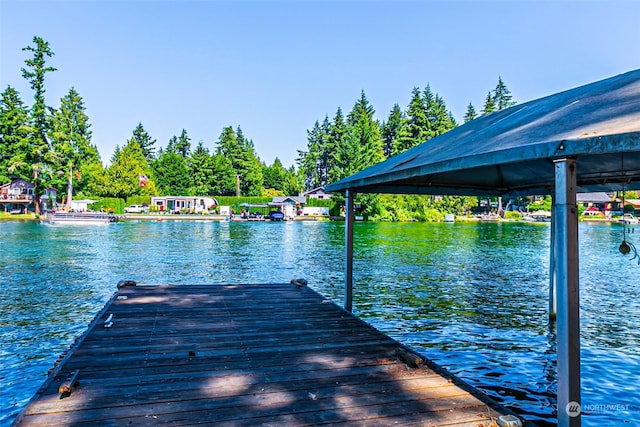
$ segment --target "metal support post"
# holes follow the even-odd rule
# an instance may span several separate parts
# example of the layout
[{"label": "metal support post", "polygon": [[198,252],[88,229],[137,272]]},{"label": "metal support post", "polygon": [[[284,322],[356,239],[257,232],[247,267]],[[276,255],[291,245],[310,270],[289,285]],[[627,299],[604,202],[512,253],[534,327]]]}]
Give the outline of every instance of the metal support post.
[{"label": "metal support post", "polygon": [[556,321],[557,313],[556,275],[555,231],[556,229],[556,200],[555,195],[552,195],[550,243],[549,277],[549,319],[551,323]]},{"label": "metal support post", "polygon": [[353,289],[353,257],[354,223],[354,203],[355,193],[348,189],[345,192],[345,290],[344,288],[345,296],[344,308],[348,311],[352,313]]},{"label": "metal support post", "polygon": [[581,400],[580,357],[579,289],[578,242],[578,222],[576,200],[576,160],[568,158],[555,160],[555,213],[555,245],[557,301],[557,341],[558,405],[558,427],[577,427],[581,426],[580,404]]}]

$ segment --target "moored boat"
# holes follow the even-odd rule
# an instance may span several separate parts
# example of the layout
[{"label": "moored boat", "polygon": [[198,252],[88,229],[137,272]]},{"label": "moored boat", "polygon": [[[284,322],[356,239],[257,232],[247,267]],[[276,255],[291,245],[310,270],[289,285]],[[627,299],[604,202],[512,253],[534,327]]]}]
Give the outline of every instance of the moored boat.
[{"label": "moored boat", "polygon": [[40,221],[42,224],[55,225],[106,225],[117,221],[117,217],[113,215],[102,213],[76,212],[52,212],[54,213],[49,213],[42,217]]}]

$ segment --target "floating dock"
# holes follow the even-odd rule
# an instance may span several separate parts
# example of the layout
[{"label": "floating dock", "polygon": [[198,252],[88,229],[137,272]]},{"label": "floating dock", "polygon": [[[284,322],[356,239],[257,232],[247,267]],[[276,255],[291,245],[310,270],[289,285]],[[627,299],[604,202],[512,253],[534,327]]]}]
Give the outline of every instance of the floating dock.
[{"label": "floating dock", "polygon": [[310,289],[302,281],[289,284],[122,286],[98,314],[87,330],[58,361],[45,382],[13,424],[21,426],[132,425],[218,425],[232,426],[281,425],[416,426],[494,426],[500,416],[509,417],[508,413],[481,394]]}]

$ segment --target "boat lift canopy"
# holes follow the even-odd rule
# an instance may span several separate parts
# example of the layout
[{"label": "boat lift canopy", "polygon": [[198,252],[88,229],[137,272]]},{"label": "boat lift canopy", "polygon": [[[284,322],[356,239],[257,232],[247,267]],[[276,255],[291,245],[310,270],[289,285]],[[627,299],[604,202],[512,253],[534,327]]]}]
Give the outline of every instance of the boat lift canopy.
[{"label": "boat lift canopy", "polygon": [[580,356],[578,248],[576,193],[640,188],[640,69],[482,116],[413,148],[326,187],[327,192],[344,192],[346,197],[345,309],[351,310],[352,300],[353,234],[353,200],[356,193],[373,193],[494,196],[542,195],[551,194],[554,201],[552,226],[551,275],[557,297],[558,419],[558,426],[580,426]]}]

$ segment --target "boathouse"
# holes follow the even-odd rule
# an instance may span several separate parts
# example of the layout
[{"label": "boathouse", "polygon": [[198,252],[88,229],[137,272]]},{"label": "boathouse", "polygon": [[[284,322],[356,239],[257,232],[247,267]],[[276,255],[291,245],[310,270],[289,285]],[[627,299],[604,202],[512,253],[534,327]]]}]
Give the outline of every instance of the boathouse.
[{"label": "boathouse", "polygon": [[[577,194],[585,192],[622,191],[640,188],[640,69],[482,116],[400,154],[327,186],[327,191],[344,193],[346,205],[345,243],[345,309],[352,310],[354,196],[359,193],[419,194],[444,195],[503,196],[553,195],[551,231],[549,305],[550,322],[556,320],[558,389],[558,426],[581,426],[580,332],[578,224]],[[634,255],[636,248],[621,236],[620,253]]]}]

